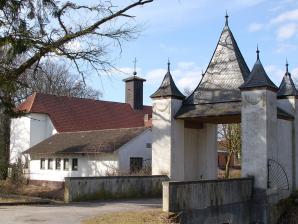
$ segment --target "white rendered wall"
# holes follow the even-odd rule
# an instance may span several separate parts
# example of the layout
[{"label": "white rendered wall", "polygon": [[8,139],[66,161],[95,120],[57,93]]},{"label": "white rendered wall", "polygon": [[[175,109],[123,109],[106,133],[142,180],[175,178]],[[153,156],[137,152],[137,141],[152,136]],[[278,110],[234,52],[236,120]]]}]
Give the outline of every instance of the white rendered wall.
[{"label": "white rendered wall", "polygon": [[276,93],[266,90],[256,90],[252,91],[242,91],[242,113],[241,117],[242,137],[242,168],[241,172],[243,177],[250,176],[254,176],[254,180],[255,188],[267,189],[267,162],[269,158],[274,159],[277,155],[277,112]]},{"label": "white rendered wall", "polygon": [[184,133],[185,145],[184,147],[185,151],[185,180],[217,179],[217,168],[218,164],[217,159],[217,125],[209,124],[204,124],[204,128],[200,129],[192,129],[186,128]]},{"label": "white rendered wall", "polygon": [[[278,105],[283,109],[294,116],[295,117],[294,121],[291,122],[292,146],[291,154],[286,161],[287,161],[291,160],[292,168],[291,177],[292,187],[293,191],[298,189],[298,118],[298,109],[297,100],[295,97],[291,96],[286,99],[279,99],[278,101]],[[281,142],[279,145],[281,150],[283,150],[283,145]],[[289,167],[289,164],[285,166]],[[286,141],[286,140],[287,139],[283,140]]]},{"label": "white rendered wall", "polygon": [[40,114],[34,113],[27,115],[31,118],[30,129],[30,147],[34,146],[35,145],[40,142],[56,133],[58,133],[57,132],[52,123],[51,120],[48,115],[44,114]]},{"label": "white rendered wall", "polygon": [[[80,155],[58,156],[60,157],[54,156],[47,156],[39,157],[33,156],[30,161],[29,171],[31,180],[59,181],[64,181],[64,177],[80,177],[101,176],[105,176],[109,173],[111,173],[118,169],[118,159],[116,154],[103,154],[99,155],[86,155],[84,156]],[[71,170],[72,164],[72,158],[78,158],[78,171],[70,171],[72,170],[67,171],[63,170],[63,158],[69,158],[69,166]],[[56,170],[55,163],[55,158],[61,158],[61,170]],[[40,169],[40,158],[46,158],[46,169]],[[54,169],[50,170],[48,168],[48,158],[54,159]]]},{"label": "white rendered wall", "polygon": [[118,151],[119,165],[119,171],[123,173],[129,173],[130,171],[130,158],[133,157],[139,157],[143,158],[144,165],[152,166],[151,165],[152,153],[152,149],[151,147],[147,148],[147,143],[152,144],[152,131],[151,129],[147,129],[142,133],[138,136],[133,139],[126,144],[121,147]]},{"label": "white rendered wall", "polygon": [[152,175],[167,175],[173,180],[184,180],[184,122],[180,120],[176,120],[174,116],[180,107],[182,102],[181,100],[166,98],[160,99],[154,99],[153,104],[153,114],[152,121],[153,119],[152,136]]},{"label": "white rendered wall", "polygon": [[289,197],[289,194],[291,194],[293,185],[293,168],[292,149],[293,151],[292,144],[292,122],[290,121],[278,119],[277,135],[278,137],[278,145],[277,160],[281,165],[284,169],[287,175],[289,183],[290,190],[287,192]]},{"label": "white rendered wall", "polygon": [[51,136],[57,132],[52,123],[48,115],[44,114],[31,113],[19,118],[12,119],[11,124],[11,130],[10,161],[12,163],[16,162],[18,157],[22,157],[21,153],[28,149],[34,145]]}]

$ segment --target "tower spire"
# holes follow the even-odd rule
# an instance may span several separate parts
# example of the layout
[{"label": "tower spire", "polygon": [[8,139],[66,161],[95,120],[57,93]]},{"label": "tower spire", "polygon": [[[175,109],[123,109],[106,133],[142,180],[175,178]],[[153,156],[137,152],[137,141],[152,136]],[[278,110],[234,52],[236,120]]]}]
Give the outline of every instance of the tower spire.
[{"label": "tower spire", "polygon": [[228,22],[229,16],[227,11],[226,9],[225,22],[225,26],[228,26]]},{"label": "tower spire", "polygon": [[258,45],[257,46],[257,51],[256,49],[257,56],[257,60],[261,59],[260,58],[259,55],[260,53]]},{"label": "tower spire", "polygon": [[168,57],[168,64],[167,62],[168,68],[168,72],[170,72],[170,59]]},{"label": "tower spire", "polygon": [[289,72],[288,68],[289,66],[287,58],[286,61],[286,74],[290,73]]}]

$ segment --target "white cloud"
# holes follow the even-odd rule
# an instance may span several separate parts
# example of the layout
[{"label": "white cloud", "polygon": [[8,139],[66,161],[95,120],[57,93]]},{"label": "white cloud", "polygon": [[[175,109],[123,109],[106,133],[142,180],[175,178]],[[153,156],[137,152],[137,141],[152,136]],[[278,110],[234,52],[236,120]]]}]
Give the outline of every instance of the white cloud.
[{"label": "white cloud", "polygon": [[272,80],[278,87],[282,79],[285,72],[286,71],[280,68],[275,65],[267,65],[269,66],[265,66],[265,70],[271,80]]},{"label": "white cloud", "polygon": [[277,33],[277,39],[280,40],[284,40],[288,39],[292,37],[297,33],[298,29],[298,24],[292,23],[288,23],[290,24],[287,24],[278,28]]},{"label": "white cloud", "polygon": [[292,73],[292,78],[293,78],[295,83],[298,83],[298,67],[297,67],[293,69],[292,68],[291,75]]},{"label": "white cloud", "polygon": [[233,0],[232,2],[240,7],[242,6],[243,7],[252,7],[258,5],[266,0]]},{"label": "white cloud", "polygon": [[284,43],[281,43],[280,46],[279,44],[275,50],[276,53],[281,53],[293,51],[297,50],[297,45]]},{"label": "white cloud", "polygon": [[[187,88],[188,89],[193,90],[198,84],[201,78],[202,70],[202,69],[193,62],[180,62],[176,64],[178,65],[175,69],[171,69],[171,73],[175,82],[179,89],[183,92],[183,90]],[[145,77],[147,80],[149,84],[159,84],[161,83],[163,78],[167,71],[164,69],[159,68],[149,71]]]},{"label": "white cloud", "polygon": [[256,32],[261,30],[264,26],[262,23],[253,23],[249,25],[249,31],[252,32]]},{"label": "white cloud", "polygon": [[275,18],[270,21],[271,24],[278,24],[291,21],[298,21],[298,9],[294,9],[294,10],[284,12]]}]

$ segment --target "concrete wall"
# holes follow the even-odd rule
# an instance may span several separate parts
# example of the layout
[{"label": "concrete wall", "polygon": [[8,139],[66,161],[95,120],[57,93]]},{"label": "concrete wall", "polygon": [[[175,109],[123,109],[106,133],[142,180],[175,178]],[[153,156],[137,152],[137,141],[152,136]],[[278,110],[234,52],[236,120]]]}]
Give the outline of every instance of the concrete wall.
[{"label": "concrete wall", "polygon": [[[109,173],[113,173],[118,170],[118,156],[115,154],[107,154],[89,155],[81,156],[83,155],[78,155],[72,154],[74,155],[60,156],[33,156],[30,161],[29,171],[31,180],[57,181],[63,182],[65,177],[80,177],[101,176],[105,176]],[[49,170],[47,166],[49,158],[55,159],[57,158],[61,158],[61,169],[57,170],[55,166],[55,161],[54,162],[54,169]],[[78,171],[71,171],[72,163],[72,158],[78,158]],[[65,171],[63,167],[63,159],[68,157],[70,164],[70,170]],[[45,157],[46,161],[46,169],[40,169],[40,159]]]},{"label": "concrete wall", "polygon": [[250,178],[244,178],[240,179],[216,180],[180,182],[163,182],[163,211],[170,212],[182,212],[182,219],[184,224],[192,224],[196,223],[215,224],[229,223],[242,224],[250,223],[250,206],[249,204],[252,197],[253,189],[253,180]]},{"label": "concrete wall", "polygon": [[[123,173],[129,173],[130,171],[130,158],[133,157],[139,157],[143,158],[143,165],[146,166],[150,166],[151,168],[152,148],[152,130],[148,129],[141,134],[130,141],[126,144],[121,147],[118,151],[119,165],[119,171]],[[148,142],[151,147],[147,147]]]},{"label": "concrete wall", "polygon": [[182,102],[181,100],[166,98],[161,99],[154,99],[153,106],[153,115],[152,120],[153,124],[152,133],[152,175],[165,175],[169,176],[173,180],[184,180],[184,121],[173,119],[176,113],[180,107]]},{"label": "concrete wall", "polygon": [[44,114],[31,113],[19,118],[12,119],[11,126],[11,138],[10,152],[11,150],[10,157],[10,162],[13,163],[20,157],[22,157],[21,153],[28,149],[34,145],[51,136],[57,132],[52,123],[48,115]]},{"label": "concrete wall", "polygon": [[162,181],[167,181],[169,177],[165,176],[116,176],[114,177],[85,177],[79,178],[73,177],[69,178],[65,178],[65,202],[80,201],[92,200],[105,199],[128,198],[136,198],[157,197],[161,197],[162,193]]}]

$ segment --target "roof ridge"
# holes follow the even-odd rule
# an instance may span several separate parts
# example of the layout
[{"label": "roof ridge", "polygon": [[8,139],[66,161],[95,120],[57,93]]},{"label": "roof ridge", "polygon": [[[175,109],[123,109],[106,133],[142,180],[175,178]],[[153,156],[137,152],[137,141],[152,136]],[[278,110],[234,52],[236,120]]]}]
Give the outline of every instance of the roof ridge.
[{"label": "roof ridge", "polygon": [[[86,98],[80,97],[71,96],[63,95],[60,96],[60,95],[44,93],[40,92],[34,92],[38,95],[44,95],[52,97],[63,98],[71,98],[77,100],[84,100],[89,101],[102,102],[107,103],[122,104],[126,104],[124,105],[128,104],[129,105],[128,103],[122,102],[111,101],[99,99]],[[146,105],[143,106],[147,107],[151,107],[152,106]]]},{"label": "roof ridge", "polygon": [[[29,107],[29,108],[28,112],[29,111],[32,109],[33,105],[33,104],[35,101],[37,97],[37,92],[35,92],[31,95],[32,97],[33,98]],[[24,102],[25,102],[25,101],[24,100]]]},{"label": "roof ridge", "polygon": [[66,134],[70,133],[68,134],[75,133],[81,133],[96,132],[98,131],[99,132],[107,131],[120,130],[138,129],[150,129],[150,127],[145,127],[145,126],[143,127],[135,127],[123,128],[119,128],[103,129],[94,130],[78,131],[69,131],[56,133],[55,135],[58,134]]}]

